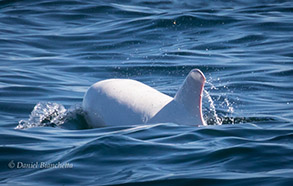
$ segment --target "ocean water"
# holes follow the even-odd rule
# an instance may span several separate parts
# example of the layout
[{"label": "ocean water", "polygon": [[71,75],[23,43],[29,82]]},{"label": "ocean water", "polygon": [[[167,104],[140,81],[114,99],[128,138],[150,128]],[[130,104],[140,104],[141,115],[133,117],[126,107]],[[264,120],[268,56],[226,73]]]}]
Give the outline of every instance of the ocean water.
[{"label": "ocean water", "polygon": [[[277,0],[255,1],[153,0],[127,0],[123,1],[107,0],[94,1],[68,0],[19,1],[1,0],[0,6],[0,184],[5,185],[242,185],[293,185],[293,49],[293,1]],[[207,78],[203,101],[203,110],[208,126],[186,126],[174,123],[158,123],[150,125],[119,126],[91,129],[87,127],[81,106],[83,96],[89,86],[97,81],[110,78],[129,78],[138,80],[173,97],[188,73],[192,68],[199,68]]]}]

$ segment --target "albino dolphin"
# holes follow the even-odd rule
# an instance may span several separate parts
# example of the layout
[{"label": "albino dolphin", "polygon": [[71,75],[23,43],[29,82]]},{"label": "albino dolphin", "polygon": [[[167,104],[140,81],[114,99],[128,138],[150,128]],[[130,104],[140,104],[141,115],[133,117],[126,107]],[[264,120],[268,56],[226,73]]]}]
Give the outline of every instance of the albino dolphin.
[{"label": "albino dolphin", "polygon": [[91,128],[92,127],[131,125],[170,122],[179,124],[190,125],[206,125],[202,115],[202,94],[205,81],[205,76],[199,69],[192,69],[184,81],[181,87],[176,94],[174,98],[162,93],[151,87],[135,80],[127,79],[110,79],[97,82],[90,87],[85,94],[82,105],[85,112],[85,117],[88,124]]}]

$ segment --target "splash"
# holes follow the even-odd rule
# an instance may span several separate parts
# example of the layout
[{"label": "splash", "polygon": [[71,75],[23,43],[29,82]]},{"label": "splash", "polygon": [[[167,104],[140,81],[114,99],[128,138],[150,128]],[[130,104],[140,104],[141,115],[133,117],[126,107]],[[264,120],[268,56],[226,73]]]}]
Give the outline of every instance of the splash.
[{"label": "splash", "polygon": [[36,127],[43,127],[48,126],[52,127],[59,126],[63,124],[67,121],[75,117],[76,113],[81,113],[82,111],[81,107],[77,105],[67,110],[63,105],[57,103],[45,102],[39,102],[34,108],[30,115],[28,120],[20,120],[18,126],[14,129],[22,129]]},{"label": "splash", "polygon": [[[235,123],[234,119],[231,115],[235,112],[234,111],[233,103],[230,102],[227,97],[227,93],[226,92],[224,93],[218,92],[218,97],[215,99],[213,99],[209,92],[215,91],[219,91],[219,89],[214,85],[210,82],[208,81],[205,83],[209,86],[205,87],[208,89],[204,89],[204,97],[207,101],[208,103],[207,112],[205,116],[205,119],[207,123],[212,125],[214,124],[218,125],[227,124],[233,124]],[[219,110],[220,108],[222,116],[221,114],[221,116],[217,113],[217,109]],[[229,91],[229,90],[226,86],[223,87],[228,90],[225,91]],[[215,102],[220,102],[216,104]]]},{"label": "splash", "polygon": [[232,105],[226,97],[224,100],[227,107],[228,107],[227,112],[232,113],[234,113],[234,109]]},{"label": "splash", "polygon": [[208,124],[212,123],[211,122],[216,124],[218,125],[222,125],[222,121],[220,117],[217,114],[214,102],[208,91],[204,89],[204,97],[208,99],[209,105],[209,113],[212,113],[212,117],[209,119],[210,118],[206,118]]}]

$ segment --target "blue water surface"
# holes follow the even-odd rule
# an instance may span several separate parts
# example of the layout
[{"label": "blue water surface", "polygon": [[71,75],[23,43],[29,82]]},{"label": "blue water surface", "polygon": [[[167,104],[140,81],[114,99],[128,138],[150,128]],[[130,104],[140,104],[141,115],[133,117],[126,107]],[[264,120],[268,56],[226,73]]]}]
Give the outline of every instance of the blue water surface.
[{"label": "blue water surface", "polygon": [[[123,1],[107,0],[92,1],[70,0],[29,0],[25,1],[1,0],[0,6],[0,184],[9,185],[187,185],[293,185],[293,52],[293,1],[269,0],[264,1],[186,0],[127,0]],[[175,123],[158,123],[150,125],[120,126],[91,129],[87,127],[81,106],[83,96],[89,86],[97,81],[110,78],[129,78],[138,80],[170,96],[174,96],[189,71],[194,68],[199,68],[207,78],[203,100],[203,110],[208,126],[186,126]]]}]

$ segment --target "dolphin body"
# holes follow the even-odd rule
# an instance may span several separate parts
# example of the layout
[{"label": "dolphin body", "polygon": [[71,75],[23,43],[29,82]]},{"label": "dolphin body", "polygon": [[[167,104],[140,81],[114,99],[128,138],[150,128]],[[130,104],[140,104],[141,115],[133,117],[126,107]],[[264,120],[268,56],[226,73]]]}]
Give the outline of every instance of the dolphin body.
[{"label": "dolphin body", "polygon": [[85,118],[89,126],[93,128],[105,126],[111,126],[134,125],[141,124],[162,123],[169,122],[186,125],[206,125],[202,115],[202,94],[205,81],[205,76],[199,69],[192,69],[179,89],[174,98],[160,92],[153,88],[138,81],[129,79],[110,79],[97,82],[90,87],[85,94],[82,105],[85,114]]}]

